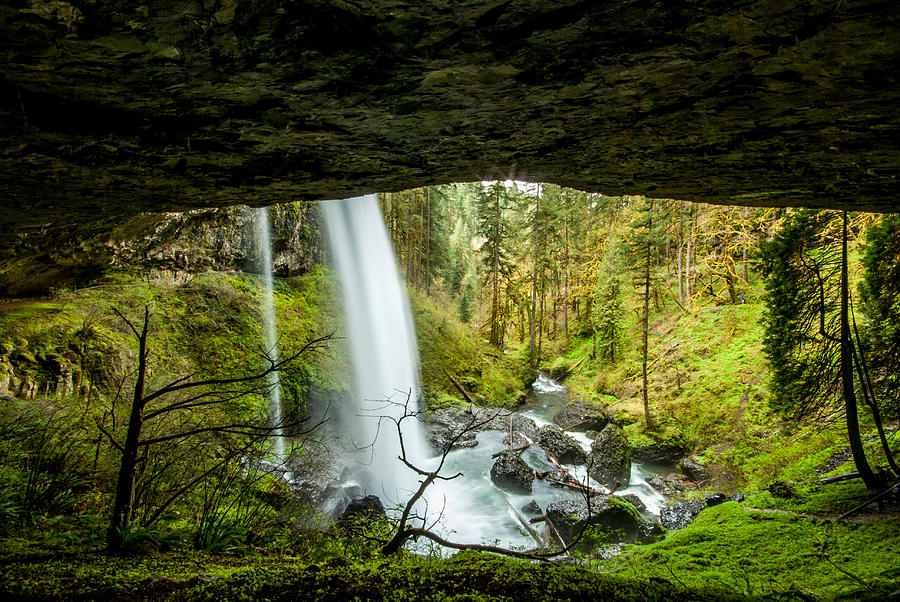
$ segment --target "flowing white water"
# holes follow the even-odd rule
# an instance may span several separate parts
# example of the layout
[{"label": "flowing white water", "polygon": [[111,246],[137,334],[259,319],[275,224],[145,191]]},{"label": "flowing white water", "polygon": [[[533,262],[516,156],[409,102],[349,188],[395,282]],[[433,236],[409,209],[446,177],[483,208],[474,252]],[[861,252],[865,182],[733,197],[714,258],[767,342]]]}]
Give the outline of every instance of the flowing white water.
[{"label": "flowing white water", "polygon": [[[267,207],[254,208],[255,242],[264,287],[261,302],[262,324],[265,352],[271,360],[277,362],[279,358],[277,329],[274,303],[273,280],[273,263],[271,243],[269,212]],[[281,389],[278,371],[269,374],[267,378],[268,400],[268,416],[270,426],[276,426],[282,423]],[[284,458],[284,442],[281,431],[277,429],[272,433],[274,435],[271,451],[277,462]]]},{"label": "flowing white water", "polygon": [[[340,424],[352,437],[351,445],[358,450],[352,477],[365,493],[379,495],[387,507],[405,501],[416,486],[416,475],[397,458],[401,455],[400,439],[395,422],[409,412],[419,411],[418,353],[407,293],[399,278],[395,259],[375,195],[321,203],[331,253],[341,284],[344,311],[354,373],[354,397],[357,404],[345,404],[338,408]],[[427,457],[422,426],[418,419],[407,418],[402,421],[403,444],[409,461],[420,466]]]},{"label": "flowing white water", "polygon": [[[521,527],[516,511],[533,500],[544,511],[549,504],[565,499],[580,499],[581,494],[552,486],[543,480],[534,480],[531,494],[513,494],[495,487],[490,479],[490,470],[493,464],[492,453],[509,447],[502,442],[505,434],[497,430],[477,434],[478,446],[470,449],[459,449],[449,452],[443,473],[450,475],[461,472],[465,475],[453,481],[439,482],[433,486],[429,500],[434,514],[443,507],[443,517],[436,529],[449,539],[462,543],[495,542],[505,546],[529,548],[534,546],[534,541]],[[551,418],[568,400],[568,389],[545,374],[539,373],[529,396],[535,407],[521,414],[532,419],[539,428],[551,422]],[[647,506],[646,517],[653,518],[665,504],[664,498],[646,483],[645,478],[650,472],[648,467],[635,462],[632,466],[630,486],[618,493],[635,493]],[[539,446],[533,445],[520,455],[531,467],[540,471],[555,469]],[[566,465],[573,477],[596,487],[601,486],[588,477],[585,465]],[[592,442],[584,432],[568,432],[589,453]]]}]

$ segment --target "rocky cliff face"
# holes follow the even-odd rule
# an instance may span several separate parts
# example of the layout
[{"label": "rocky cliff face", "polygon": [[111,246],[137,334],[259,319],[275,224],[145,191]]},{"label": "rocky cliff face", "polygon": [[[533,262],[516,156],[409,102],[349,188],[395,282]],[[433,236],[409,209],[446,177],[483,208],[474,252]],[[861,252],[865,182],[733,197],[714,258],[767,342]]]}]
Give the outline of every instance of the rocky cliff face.
[{"label": "rocky cliff face", "polygon": [[0,188],[0,245],[14,246],[22,236],[92,227],[100,220],[140,213],[353,196],[362,192],[399,190],[420,185],[498,177],[540,180],[610,194],[631,193],[709,202],[767,205],[810,205],[896,211],[900,157],[900,78],[900,4],[892,0],[708,0],[696,2],[474,0],[465,2],[345,0],[109,0],[7,0],[0,4]]},{"label": "rocky cliff face", "polygon": [[[244,271],[254,273],[261,270],[254,232],[255,211],[247,206],[184,212],[140,215],[135,218],[105,221],[94,233],[77,228],[44,247],[45,239],[37,236],[42,245],[30,244],[33,240],[25,237],[15,256],[0,257],[0,295],[42,294],[52,287],[81,285],[108,269],[139,269],[156,277],[177,281],[193,273],[208,271]],[[283,277],[304,273],[323,258],[317,205],[309,203],[291,203],[269,207],[273,254],[273,267],[277,275]]]}]

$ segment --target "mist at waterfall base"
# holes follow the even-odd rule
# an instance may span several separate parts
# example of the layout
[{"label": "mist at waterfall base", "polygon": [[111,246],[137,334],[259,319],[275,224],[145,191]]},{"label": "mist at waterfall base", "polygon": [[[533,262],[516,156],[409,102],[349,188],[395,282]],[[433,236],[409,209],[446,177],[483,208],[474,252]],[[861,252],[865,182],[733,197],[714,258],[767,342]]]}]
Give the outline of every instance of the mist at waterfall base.
[{"label": "mist at waterfall base", "polygon": [[331,257],[338,275],[342,294],[346,330],[353,369],[353,404],[338,404],[336,417],[340,431],[345,438],[344,449],[350,452],[349,473],[344,480],[348,488],[361,493],[378,495],[387,508],[406,502],[418,485],[417,475],[400,461],[401,443],[395,422],[403,418],[403,445],[409,462],[421,466],[427,457],[422,424],[418,417],[403,417],[419,410],[419,363],[417,346],[407,293],[399,277],[395,260],[376,195],[321,203]]},{"label": "mist at waterfall base", "polygon": [[[353,496],[377,494],[388,509],[406,502],[418,484],[419,477],[399,460],[401,442],[391,418],[398,420],[407,411],[419,410],[418,353],[407,293],[399,277],[394,256],[375,195],[346,200],[323,202],[322,209],[332,257],[341,285],[348,340],[354,372],[354,403],[338,404],[336,432],[345,438],[341,447],[350,451],[347,470],[343,476],[342,498],[334,501],[333,509],[340,513]],[[495,487],[490,477],[493,453],[507,448],[502,431],[486,431],[477,434],[478,446],[450,451],[441,474],[447,476],[462,473],[457,479],[434,482],[417,508],[418,514],[428,514],[427,527],[446,538],[459,543],[496,543],[507,547],[532,548],[535,543],[517,520],[517,510],[534,499],[543,510],[551,503],[581,495],[535,479],[532,494],[512,494]],[[568,389],[541,373],[531,387],[529,407],[523,414],[543,427],[568,400]],[[407,418],[403,423],[403,440],[408,460],[419,467],[430,471],[439,459],[426,445],[421,421]],[[637,494],[647,506],[647,515],[655,515],[666,501],[645,482],[646,467],[633,462],[630,486],[620,492]],[[536,470],[555,469],[537,444],[522,452],[523,459]],[[587,477],[585,466],[566,466],[578,480],[598,486]],[[583,433],[571,433],[588,452],[592,443]]]},{"label": "mist at waterfall base", "polygon": [[[264,352],[271,361],[279,362],[278,338],[274,302],[273,279],[273,266],[269,211],[266,207],[252,209],[254,229],[253,244],[255,258],[259,267],[263,285],[260,307],[262,322]],[[273,371],[266,376],[266,388],[268,392],[268,421],[271,426],[279,425],[282,421],[281,389],[278,371]],[[284,458],[284,442],[281,429],[273,430],[271,453],[277,463]]]}]

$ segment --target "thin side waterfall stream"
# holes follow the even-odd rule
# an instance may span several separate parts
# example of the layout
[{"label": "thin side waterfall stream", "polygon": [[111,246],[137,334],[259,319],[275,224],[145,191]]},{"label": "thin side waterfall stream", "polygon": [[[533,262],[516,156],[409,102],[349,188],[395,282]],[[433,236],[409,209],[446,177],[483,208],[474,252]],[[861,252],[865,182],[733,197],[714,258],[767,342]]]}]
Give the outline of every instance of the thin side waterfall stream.
[{"label": "thin side waterfall stream", "polygon": [[[273,264],[269,214],[268,207],[254,208],[255,243],[263,284],[261,304],[263,340],[265,352],[272,361],[279,362],[278,337],[274,301],[273,278]],[[279,375],[276,370],[267,376],[268,403],[269,426],[279,426],[282,421],[281,389]],[[284,459],[284,442],[280,428],[273,432],[271,452],[277,463]]]}]

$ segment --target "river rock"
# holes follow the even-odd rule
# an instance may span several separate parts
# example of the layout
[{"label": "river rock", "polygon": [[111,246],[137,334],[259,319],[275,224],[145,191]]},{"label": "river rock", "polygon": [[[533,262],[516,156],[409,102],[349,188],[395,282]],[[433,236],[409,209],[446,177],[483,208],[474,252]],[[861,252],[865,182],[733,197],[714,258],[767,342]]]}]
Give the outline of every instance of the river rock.
[{"label": "river rock", "polygon": [[644,522],[638,512],[628,505],[623,503],[614,496],[601,495],[591,498],[590,518],[586,501],[581,498],[554,502],[547,507],[546,515],[568,546],[586,525],[595,526],[608,535],[609,539],[602,543],[613,543],[636,540],[640,523]]},{"label": "river rock", "polygon": [[681,445],[669,443],[651,443],[649,444],[640,444],[632,446],[632,459],[640,462],[657,464],[669,466],[674,466],[688,451]]},{"label": "river rock", "polygon": [[646,482],[658,492],[667,498],[670,498],[687,490],[675,473],[663,476],[654,474],[649,475],[645,478]]},{"label": "river rock", "polygon": [[536,500],[532,500],[521,507],[520,510],[523,514],[529,515],[536,516],[543,514],[540,506]]},{"label": "river rock", "polygon": [[522,458],[515,452],[504,451],[497,459],[491,469],[490,473],[493,483],[500,488],[515,493],[531,493],[534,476],[534,472]]},{"label": "river rock", "polygon": [[662,509],[660,513],[660,521],[663,527],[667,529],[682,529],[691,523],[703,509],[707,507],[705,501],[697,500],[686,500],[677,502]]},{"label": "river rock", "polygon": [[708,480],[709,478],[709,473],[698,461],[690,457],[685,457],[678,461],[678,467],[688,480],[696,483]]},{"label": "river rock", "polygon": [[588,457],[588,472],[591,478],[600,483],[611,486],[618,480],[622,488],[626,487],[630,484],[631,461],[631,450],[623,430],[614,424],[610,423],[597,435],[592,444],[591,453]]},{"label": "river rock", "polygon": [[614,496],[630,503],[637,511],[642,513],[647,510],[646,506],[642,500],[636,495],[632,493],[623,494],[616,493]]},{"label": "river rock", "polygon": [[354,522],[371,520],[386,516],[385,510],[379,497],[374,495],[367,495],[367,496],[355,498],[350,502],[339,518],[340,523]]},{"label": "river rock", "polygon": [[564,406],[553,418],[553,422],[562,428],[566,428],[578,424],[571,429],[582,432],[591,430],[596,431],[600,431],[610,422],[610,418],[604,409],[584,400],[573,400]]},{"label": "river rock", "polygon": [[562,464],[584,464],[587,458],[587,454],[577,441],[562,431],[558,427],[551,425],[546,425],[538,430],[537,437],[537,442],[544,451],[554,457]]},{"label": "river rock", "polygon": [[452,448],[471,448],[477,446],[476,432],[472,430],[465,432],[454,442],[454,438],[472,424],[473,417],[471,413],[466,414],[462,411],[443,409],[432,412],[425,426],[425,434],[427,440],[435,452],[441,454]]},{"label": "river rock", "polygon": [[643,521],[638,528],[638,532],[636,536],[636,540],[641,543],[652,543],[661,540],[665,535],[665,530],[658,521]]},{"label": "river rock", "polygon": [[512,416],[512,420],[513,432],[523,434],[533,440],[537,434],[538,428],[535,421],[518,413],[507,410],[496,408],[473,407],[466,409],[471,411],[477,431],[497,430],[508,433],[510,429],[510,416]]}]

